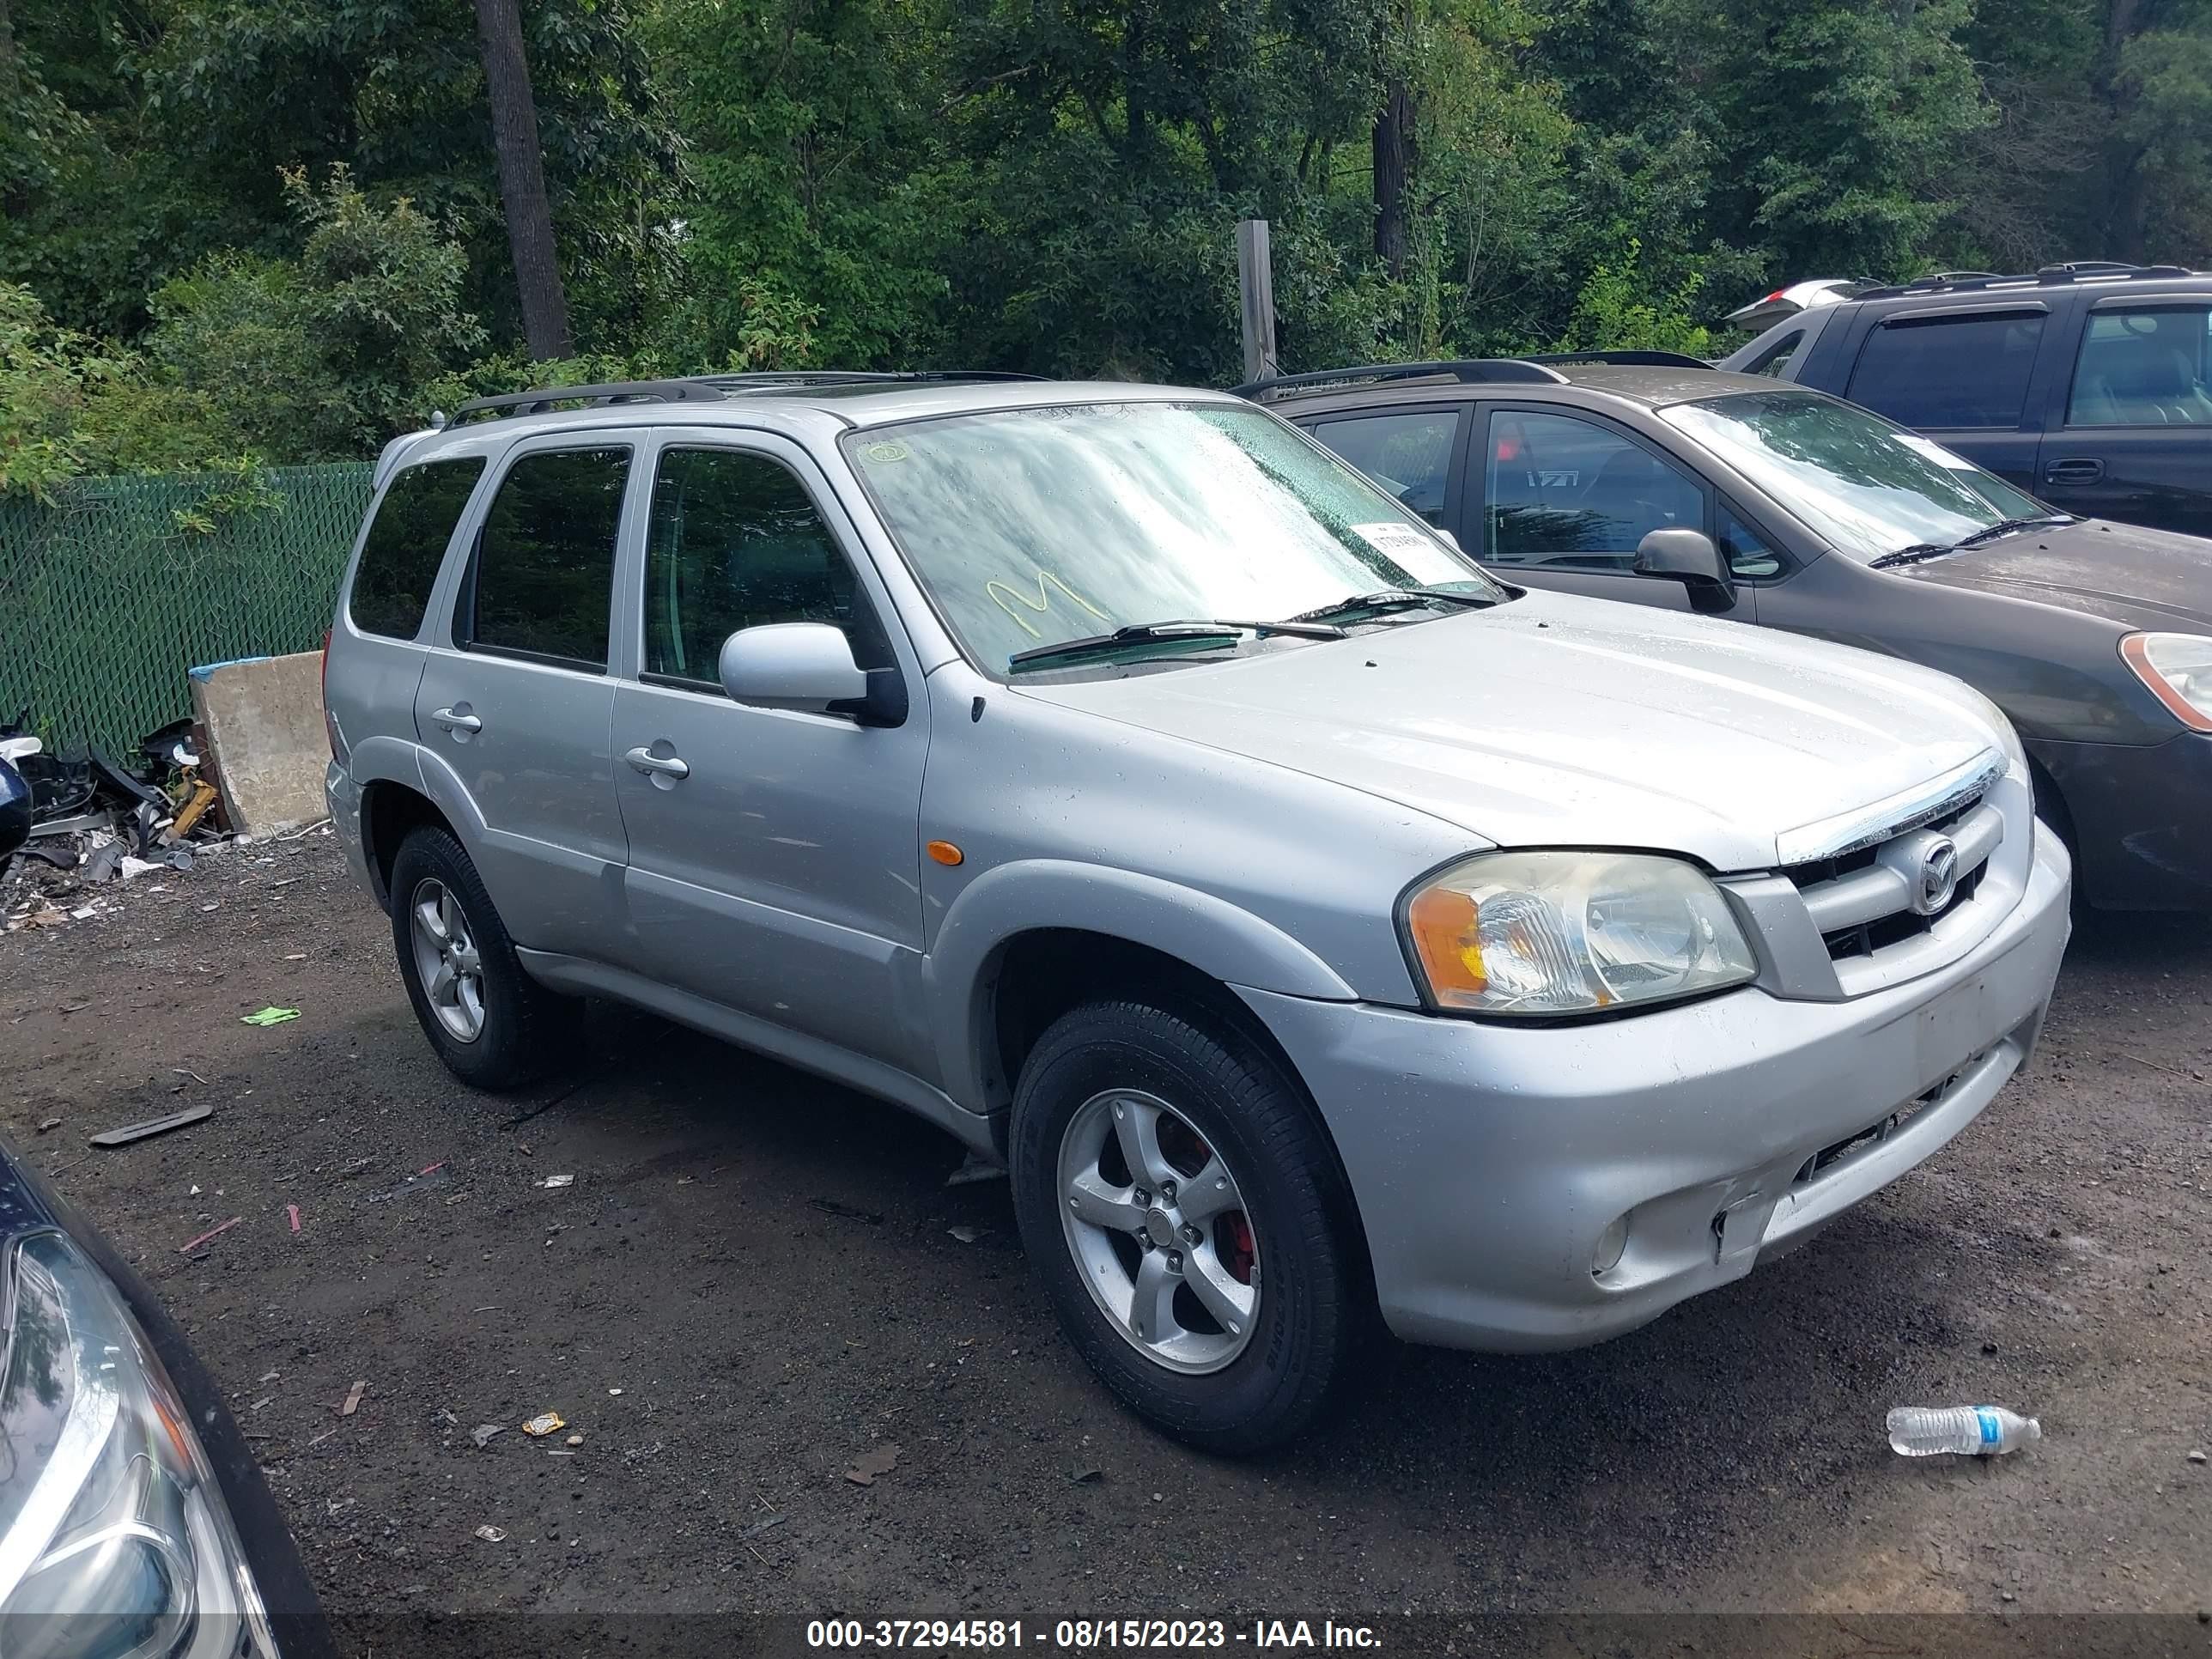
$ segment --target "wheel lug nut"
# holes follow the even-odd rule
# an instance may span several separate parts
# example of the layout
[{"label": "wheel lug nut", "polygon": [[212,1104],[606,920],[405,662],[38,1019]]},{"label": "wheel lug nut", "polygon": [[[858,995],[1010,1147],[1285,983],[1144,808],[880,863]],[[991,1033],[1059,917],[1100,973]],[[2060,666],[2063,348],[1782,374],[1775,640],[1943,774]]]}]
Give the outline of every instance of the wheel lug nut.
[{"label": "wheel lug nut", "polygon": [[1201,1242],[1201,1236],[1197,1227],[1194,1225],[1186,1225],[1182,1231],[1182,1239],[1187,1245],[1194,1247]]},{"label": "wheel lug nut", "polygon": [[1168,1267],[1171,1271],[1181,1272],[1183,1258],[1181,1251],[1170,1249],[1167,1254],[1166,1261]]},{"label": "wheel lug nut", "polygon": [[1139,1206],[1149,1206],[1152,1202],[1152,1194],[1141,1188],[1135,1188],[1133,1193],[1133,1200]]},{"label": "wheel lug nut", "polygon": [[1162,1183],[1161,1196],[1164,1202],[1173,1202],[1177,1190],[1176,1182],[1170,1181]]}]

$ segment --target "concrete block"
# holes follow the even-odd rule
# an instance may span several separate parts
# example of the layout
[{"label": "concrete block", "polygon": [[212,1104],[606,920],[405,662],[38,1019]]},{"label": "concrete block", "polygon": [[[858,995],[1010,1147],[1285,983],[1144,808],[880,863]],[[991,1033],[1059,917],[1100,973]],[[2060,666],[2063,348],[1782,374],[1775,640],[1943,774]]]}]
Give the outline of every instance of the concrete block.
[{"label": "concrete block", "polygon": [[191,669],[193,714],[205,732],[228,821],[234,830],[256,835],[318,820],[326,815],[322,781],[330,751],[321,703],[319,652],[251,659]]}]

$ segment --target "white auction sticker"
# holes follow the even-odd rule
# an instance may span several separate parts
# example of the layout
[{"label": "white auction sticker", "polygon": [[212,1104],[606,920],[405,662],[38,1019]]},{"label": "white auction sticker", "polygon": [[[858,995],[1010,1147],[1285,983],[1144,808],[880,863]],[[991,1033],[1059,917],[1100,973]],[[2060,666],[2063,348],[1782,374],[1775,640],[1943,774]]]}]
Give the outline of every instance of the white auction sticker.
[{"label": "white auction sticker", "polygon": [[1406,570],[1414,580],[1423,583],[1440,583],[1467,580],[1469,573],[1436,538],[1404,522],[1379,522],[1351,526],[1352,530]]}]

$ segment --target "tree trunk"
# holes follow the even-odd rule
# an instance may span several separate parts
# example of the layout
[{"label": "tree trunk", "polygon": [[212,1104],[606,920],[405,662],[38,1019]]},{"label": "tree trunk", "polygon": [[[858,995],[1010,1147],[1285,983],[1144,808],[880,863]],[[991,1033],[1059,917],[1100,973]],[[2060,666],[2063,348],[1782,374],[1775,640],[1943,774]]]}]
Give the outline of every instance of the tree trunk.
[{"label": "tree trunk", "polygon": [[544,175],[534,99],[516,0],[476,0],[482,58],[490,107],[502,203],[507,221],[527,346],[534,359],[544,360],[573,356],[573,347]]},{"label": "tree trunk", "polygon": [[1407,197],[1413,161],[1414,141],[1414,111],[1413,96],[1403,77],[1393,76],[1388,83],[1384,101],[1375,119],[1372,131],[1375,251],[1394,278],[1402,276],[1406,260],[1407,233]]}]

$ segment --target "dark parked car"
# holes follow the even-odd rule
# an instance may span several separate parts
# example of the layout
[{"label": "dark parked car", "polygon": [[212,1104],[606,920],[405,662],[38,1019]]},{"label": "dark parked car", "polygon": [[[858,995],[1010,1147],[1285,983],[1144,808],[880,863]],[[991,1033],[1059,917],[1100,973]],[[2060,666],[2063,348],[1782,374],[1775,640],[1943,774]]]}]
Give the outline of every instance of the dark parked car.
[{"label": "dark parked car", "polygon": [[1899,287],[1869,288],[1838,302],[1804,309],[1769,329],[1720,365],[1842,395],[1929,436],[2030,493],[2075,514],[2212,536],[2212,271],[2081,263],[2019,276],[1949,274]]},{"label": "dark parked car", "polygon": [[1508,581],[1780,627],[1899,656],[1953,673],[1994,700],[2018,727],[2033,763],[2040,811],[2076,851],[2076,889],[2091,904],[2114,908],[2212,909],[2212,541],[2064,514],[1923,436],[1826,394],[1656,352],[1572,359],[1397,365],[1288,378],[1243,388],[1358,465]]},{"label": "dark parked car", "polygon": [[296,1550],[220,1391],[144,1284],[86,1224],[0,1147],[0,1249],[5,1249],[5,1364],[0,1387],[0,1431],[9,1452],[0,1462],[0,1652],[72,1659],[144,1655],[147,1659],[297,1659],[335,1651]]}]

